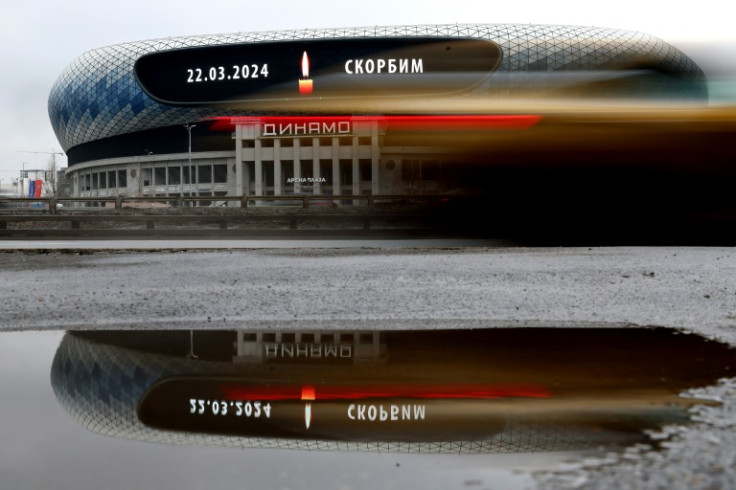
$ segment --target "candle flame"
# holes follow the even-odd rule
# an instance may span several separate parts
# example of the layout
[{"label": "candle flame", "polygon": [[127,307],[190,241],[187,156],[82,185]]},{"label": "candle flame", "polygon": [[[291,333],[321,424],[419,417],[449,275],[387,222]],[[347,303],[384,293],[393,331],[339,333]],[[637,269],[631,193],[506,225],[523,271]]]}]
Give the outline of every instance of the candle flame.
[{"label": "candle flame", "polygon": [[304,51],[301,63],[303,78],[308,78],[309,76],[309,59],[306,51]]}]

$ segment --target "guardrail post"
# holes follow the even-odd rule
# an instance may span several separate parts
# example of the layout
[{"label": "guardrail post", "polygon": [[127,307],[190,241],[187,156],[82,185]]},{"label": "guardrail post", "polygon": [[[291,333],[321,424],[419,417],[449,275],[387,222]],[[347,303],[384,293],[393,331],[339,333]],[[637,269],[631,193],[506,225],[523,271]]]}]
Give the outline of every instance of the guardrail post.
[{"label": "guardrail post", "polygon": [[183,196],[179,195],[175,201],[175,206],[179,208],[183,207]]},{"label": "guardrail post", "polygon": [[309,205],[309,196],[306,196],[306,195],[302,197],[302,203],[303,209],[308,209]]},{"label": "guardrail post", "polygon": [[122,209],[122,198],[118,196],[118,197],[115,198],[115,209],[118,209],[116,210]]},{"label": "guardrail post", "polygon": [[244,209],[248,207],[248,200],[247,196],[241,196],[240,201],[240,207]]}]

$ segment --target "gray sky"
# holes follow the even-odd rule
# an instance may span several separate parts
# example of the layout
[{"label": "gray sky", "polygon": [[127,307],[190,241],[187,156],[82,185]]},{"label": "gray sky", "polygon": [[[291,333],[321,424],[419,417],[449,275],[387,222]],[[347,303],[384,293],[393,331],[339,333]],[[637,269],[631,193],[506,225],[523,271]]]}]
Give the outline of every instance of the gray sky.
[{"label": "gray sky", "polygon": [[[47,0],[9,0],[3,7],[0,19],[0,166],[0,183],[4,188],[25,163],[26,168],[45,168],[49,155],[41,153],[21,153],[61,151],[50,125],[47,110],[48,95],[52,84],[67,64],[89,49],[122,42],[174,36],[303,28],[449,23],[533,23],[587,25],[637,30],[658,36],[682,48],[702,65],[708,65],[711,60],[700,57],[705,53],[721,52],[730,58],[725,69],[735,73],[736,35],[728,0],[670,1],[621,0],[602,2],[563,0],[536,0],[496,2],[484,0],[371,0],[364,2],[329,0],[211,0],[189,1],[128,0],[124,2],[101,2],[97,0],[54,2]],[[66,157],[59,160],[65,167]]]}]

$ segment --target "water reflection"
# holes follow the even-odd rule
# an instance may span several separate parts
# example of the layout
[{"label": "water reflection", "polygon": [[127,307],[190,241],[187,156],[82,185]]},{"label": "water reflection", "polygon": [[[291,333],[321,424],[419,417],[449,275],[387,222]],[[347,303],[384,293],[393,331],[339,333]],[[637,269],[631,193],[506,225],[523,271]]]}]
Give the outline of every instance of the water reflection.
[{"label": "water reflection", "polygon": [[52,365],[52,384],[58,400],[79,423],[92,431],[124,438],[170,443],[283,448],[469,453],[561,450],[630,443],[645,439],[644,430],[687,420],[686,408],[694,402],[676,395],[687,388],[710,384],[734,371],[734,351],[721,344],[667,330],[637,329],[543,329],[521,328],[453,331],[301,331],[242,331],[70,332],[65,335]]}]

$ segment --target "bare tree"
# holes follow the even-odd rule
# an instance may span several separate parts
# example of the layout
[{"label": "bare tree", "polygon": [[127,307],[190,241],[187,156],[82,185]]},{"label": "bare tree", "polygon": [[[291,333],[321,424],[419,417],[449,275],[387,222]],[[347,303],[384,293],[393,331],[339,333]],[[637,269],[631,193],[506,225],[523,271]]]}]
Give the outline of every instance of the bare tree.
[{"label": "bare tree", "polygon": [[58,197],[58,171],[59,171],[55,153],[50,154],[45,175],[45,186],[44,193],[46,197]]}]

